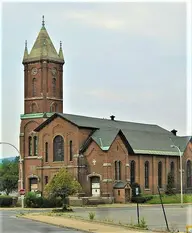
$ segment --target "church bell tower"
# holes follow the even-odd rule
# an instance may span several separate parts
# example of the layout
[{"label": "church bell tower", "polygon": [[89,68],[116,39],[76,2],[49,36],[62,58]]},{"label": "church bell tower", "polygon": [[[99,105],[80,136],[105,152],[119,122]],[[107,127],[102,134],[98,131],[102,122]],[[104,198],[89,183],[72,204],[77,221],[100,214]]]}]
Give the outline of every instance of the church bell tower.
[{"label": "church bell tower", "polygon": [[20,150],[22,165],[20,170],[20,175],[18,189],[25,187],[29,191],[30,182],[34,179],[35,168],[38,166],[41,168],[44,154],[44,149],[40,150],[38,146],[39,141],[38,134],[33,130],[37,127],[53,114],[56,112],[63,113],[63,66],[65,62],[64,59],[61,41],[59,51],[57,52],[53,44],[45,27],[44,17],[43,15],[42,26],[34,44],[30,52],[28,54],[27,41],[25,44],[24,56],[22,62],[24,66],[24,113],[20,117],[21,121],[20,128]]},{"label": "church bell tower", "polygon": [[25,48],[23,60],[24,70],[24,114],[49,113],[54,112],[58,112],[63,113],[63,66],[65,62],[62,49],[62,44],[60,41],[60,46],[58,54],[50,38],[45,26],[44,16],[43,15],[42,25],[41,29],[33,46],[29,54],[26,41],[25,44]]}]

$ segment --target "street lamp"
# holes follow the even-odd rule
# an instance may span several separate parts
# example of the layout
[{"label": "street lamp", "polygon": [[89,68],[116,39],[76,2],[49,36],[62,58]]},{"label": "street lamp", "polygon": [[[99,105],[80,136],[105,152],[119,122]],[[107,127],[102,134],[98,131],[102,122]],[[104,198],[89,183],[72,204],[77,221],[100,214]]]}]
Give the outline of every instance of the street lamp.
[{"label": "street lamp", "polygon": [[[17,150],[17,146],[16,148],[13,144],[6,142],[0,142],[0,144],[4,144],[8,145],[12,147],[18,152],[20,159],[19,158],[20,164],[20,176],[21,174],[20,181],[21,183],[20,188],[23,189],[23,177],[22,162],[22,158],[20,153],[18,149]],[[24,208],[24,198],[21,198],[22,208]]]},{"label": "street lamp", "polygon": [[183,207],[183,176],[182,161],[182,155],[181,151],[179,147],[175,145],[171,145],[171,148],[175,148],[179,151],[180,161],[180,178],[181,192],[181,207]]}]

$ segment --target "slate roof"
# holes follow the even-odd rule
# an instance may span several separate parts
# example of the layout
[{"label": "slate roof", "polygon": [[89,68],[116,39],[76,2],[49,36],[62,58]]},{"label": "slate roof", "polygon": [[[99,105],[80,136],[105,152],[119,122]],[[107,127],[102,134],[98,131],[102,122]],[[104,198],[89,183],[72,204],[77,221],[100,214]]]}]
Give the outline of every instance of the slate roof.
[{"label": "slate roof", "polygon": [[122,181],[118,181],[118,182],[114,184],[113,188],[116,189],[121,189],[125,188],[125,186],[129,183]]},{"label": "slate roof", "polygon": [[63,54],[61,47],[60,48],[59,52],[58,54],[53,44],[45,27],[46,26],[42,26],[42,27],[31,50],[31,51],[27,56],[26,52],[27,52],[25,47],[25,49],[23,62],[28,61],[26,62],[39,60],[43,59],[50,60],[58,62],[64,63],[64,59]]},{"label": "slate roof", "polygon": [[38,127],[35,129],[38,131],[55,118],[60,117],[66,120],[79,127],[91,128],[94,130],[92,134],[84,144],[81,148],[85,149],[93,139],[99,146],[102,150],[107,151],[116,137],[119,133],[124,136],[128,148],[136,154],[166,155],[179,156],[178,151],[174,148],[170,148],[174,141],[175,145],[179,146],[181,151],[184,152],[185,148],[191,137],[181,137],[173,135],[173,133],[157,125],[120,121],[98,118],[90,117],[68,114],[55,113]]}]

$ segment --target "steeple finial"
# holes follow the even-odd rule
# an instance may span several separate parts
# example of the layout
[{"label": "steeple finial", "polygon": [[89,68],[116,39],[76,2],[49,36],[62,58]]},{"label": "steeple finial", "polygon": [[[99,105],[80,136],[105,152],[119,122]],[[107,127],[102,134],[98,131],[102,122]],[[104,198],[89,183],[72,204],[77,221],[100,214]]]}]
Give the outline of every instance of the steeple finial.
[{"label": "steeple finial", "polygon": [[42,17],[42,27],[45,27],[44,14]]},{"label": "steeple finial", "polygon": [[27,40],[25,40],[25,50],[27,50]]},{"label": "steeple finial", "polygon": [[28,56],[27,42],[27,40],[25,40],[25,47],[24,52],[23,61],[27,60]]},{"label": "steeple finial", "polygon": [[64,60],[64,58],[62,48],[62,41],[60,41],[60,46],[59,53],[59,57]]}]

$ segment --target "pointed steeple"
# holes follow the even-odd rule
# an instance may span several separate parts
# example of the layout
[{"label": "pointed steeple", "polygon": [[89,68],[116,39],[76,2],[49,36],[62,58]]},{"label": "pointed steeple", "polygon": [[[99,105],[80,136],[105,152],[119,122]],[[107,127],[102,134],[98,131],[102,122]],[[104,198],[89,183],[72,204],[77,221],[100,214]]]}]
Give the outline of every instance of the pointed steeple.
[{"label": "pointed steeple", "polygon": [[28,54],[27,43],[27,39],[25,42],[25,47],[24,52],[23,61],[27,59],[28,58]]},{"label": "pointed steeple", "polygon": [[38,61],[42,59],[50,60],[59,62],[64,63],[64,61],[58,54],[53,44],[45,27],[45,23],[44,16],[42,18],[42,26],[40,31],[28,57],[28,61]]},{"label": "pointed steeple", "polygon": [[62,47],[62,42],[60,40],[60,46],[59,53],[59,57],[64,60],[63,52]]}]

